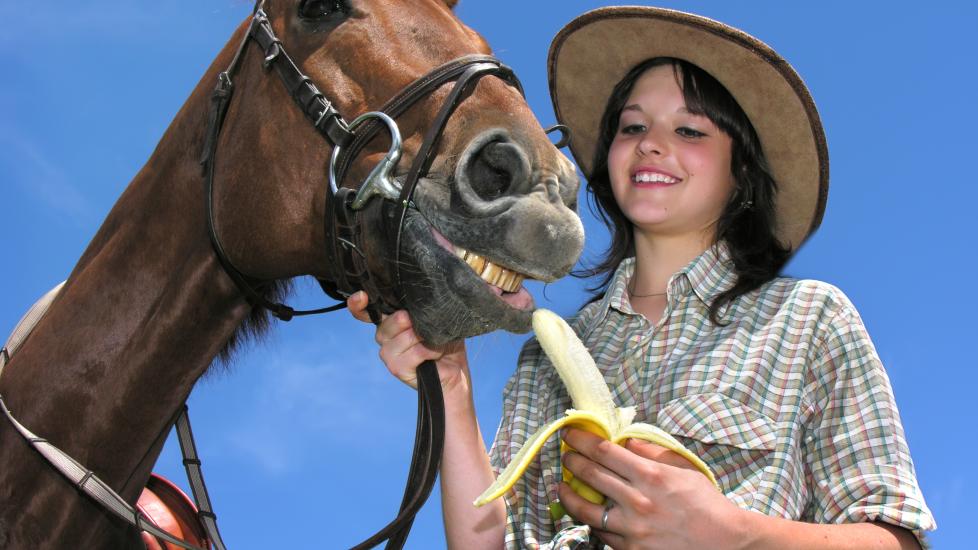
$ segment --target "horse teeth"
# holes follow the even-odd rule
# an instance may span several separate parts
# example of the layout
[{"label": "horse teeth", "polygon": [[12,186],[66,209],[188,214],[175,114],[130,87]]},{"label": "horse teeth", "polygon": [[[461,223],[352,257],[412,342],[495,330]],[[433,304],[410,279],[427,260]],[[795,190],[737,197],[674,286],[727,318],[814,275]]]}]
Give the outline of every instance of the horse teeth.
[{"label": "horse teeth", "polygon": [[500,274],[495,285],[504,290],[506,290],[510,272],[502,268]]},{"label": "horse teeth", "polygon": [[523,275],[515,274],[508,292],[517,292],[522,285],[524,279]]},{"label": "horse teeth", "polygon": [[500,268],[496,265],[491,262],[487,261],[485,266],[480,275],[481,278],[490,284],[494,284],[500,273]]},{"label": "horse teeth", "polygon": [[514,292],[519,289],[525,277],[517,272],[502,267],[489,261],[485,257],[455,245],[454,250],[455,255],[469,266],[482,279],[489,284],[500,288],[506,292]]},{"label": "horse teeth", "polygon": [[475,272],[480,273],[484,268],[486,263],[486,259],[478,255],[473,253],[469,253],[465,260],[466,262]]},{"label": "horse teeth", "polygon": [[516,275],[513,271],[505,270],[499,286],[504,290],[508,292],[512,292],[512,284],[516,277]]}]

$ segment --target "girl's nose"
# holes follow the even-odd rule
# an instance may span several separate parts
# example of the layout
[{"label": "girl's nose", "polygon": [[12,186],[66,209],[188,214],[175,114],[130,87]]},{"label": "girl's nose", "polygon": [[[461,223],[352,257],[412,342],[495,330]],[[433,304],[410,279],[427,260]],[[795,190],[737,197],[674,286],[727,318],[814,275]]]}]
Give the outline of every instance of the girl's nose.
[{"label": "girl's nose", "polygon": [[642,136],[637,145],[637,151],[638,155],[643,157],[647,155],[661,155],[663,151],[663,144],[661,140],[654,130],[651,129]]}]

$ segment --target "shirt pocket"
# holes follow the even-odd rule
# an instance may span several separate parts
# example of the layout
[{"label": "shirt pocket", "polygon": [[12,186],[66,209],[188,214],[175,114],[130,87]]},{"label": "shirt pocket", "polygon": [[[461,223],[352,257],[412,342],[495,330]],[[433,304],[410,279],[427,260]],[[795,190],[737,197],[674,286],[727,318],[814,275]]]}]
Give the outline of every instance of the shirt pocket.
[{"label": "shirt pocket", "polygon": [[655,424],[676,437],[692,452],[701,458],[711,469],[725,491],[751,489],[757,477],[768,463],[777,441],[774,421],[741,402],[723,394],[713,393],[700,393],[681,397],[667,402],[658,413]]}]

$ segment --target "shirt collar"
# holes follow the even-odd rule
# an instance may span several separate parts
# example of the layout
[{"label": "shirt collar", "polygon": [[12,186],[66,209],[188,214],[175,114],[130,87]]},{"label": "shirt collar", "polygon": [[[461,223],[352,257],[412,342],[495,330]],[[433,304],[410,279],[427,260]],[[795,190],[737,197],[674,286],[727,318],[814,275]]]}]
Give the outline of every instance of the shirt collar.
[{"label": "shirt collar", "polygon": [[737,276],[730,255],[728,246],[724,241],[710,247],[673,277],[674,279],[681,274],[685,275],[692,289],[700,300],[709,306],[715,298],[735,285],[737,281]]},{"label": "shirt collar", "polygon": [[[715,297],[734,286],[737,279],[727,244],[721,242],[709,248],[670,278],[667,289],[670,301],[675,300],[692,292],[707,308],[712,303]],[[627,285],[634,272],[635,266],[635,257],[630,257],[623,260],[616,270],[600,303],[598,315],[594,322],[600,323],[610,307],[626,314],[635,314],[630,304],[627,294]]]}]

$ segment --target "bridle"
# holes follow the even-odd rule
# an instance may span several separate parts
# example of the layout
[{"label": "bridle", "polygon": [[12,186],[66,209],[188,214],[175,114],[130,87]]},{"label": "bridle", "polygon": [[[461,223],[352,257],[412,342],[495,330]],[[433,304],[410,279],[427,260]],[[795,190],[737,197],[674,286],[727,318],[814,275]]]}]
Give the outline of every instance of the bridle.
[{"label": "bridle", "polygon": [[[427,173],[434,158],[434,152],[447,123],[466,94],[479,79],[492,74],[524,93],[513,71],[491,55],[467,55],[441,65],[406,86],[377,111],[365,113],[348,122],[293,61],[274,32],[263,8],[264,0],[257,0],[248,29],[227,69],[218,75],[218,83],[213,92],[201,162],[205,180],[205,196],[209,237],[221,265],[252,306],[264,308],[281,320],[342,309],[349,295],[364,288],[374,300],[367,308],[373,322],[378,323],[381,315],[398,309],[399,303],[388,303],[368,273],[362,246],[362,212],[375,196],[382,198],[382,215],[397,227],[393,263],[397,290],[401,288],[400,253],[402,229],[419,179]],[[215,228],[213,202],[216,158],[220,134],[234,91],[233,80],[245,51],[252,40],[263,50],[265,70],[274,69],[300,109],[332,147],[328,175],[324,228],[329,274],[319,279],[324,291],[341,303],[318,309],[300,310],[269,300],[254,288],[257,281],[236,268],[226,254]],[[445,413],[439,377],[433,361],[425,361],[418,369],[418,419],[412,460],[398,516],[354,549],[371,548],[387,540],[386,548],[402,548],[415,516],[429,496],[436,478],[444,443]],[[170,543],[187,549],[194,547],[158,529],[88,469],[16,421],[0,397],[0,407],[12,424],[49,462],[79,488],[112,513]],[[395,118],[448,82],[455,82],[424,136],[423,141],[401,185],[393,178],[401,153],[401,137]],[[206,490],[185,405],[167,426],[176,426],[188,476],[209,541],[219,550],[224,548]],[[343,179],[360,152],[383,129],[387,130],[392,141],[388,152],[357,189],[342,186]],[[7,348],[2,349],[0,368],[9,360]]]},{"label": "bridle", "polygon": [[[342,308],[344,304],[310,310],[296,310],[284,304],[269,301],[254,289],[253,280],[235,267],[225,252],[214,225],[213,199],[215,160],[220,133],[234,90],[233,78],[249,43],[253,41],[263,50],[265,70],[274,69],[295,102],[315,128],[333,147],[329,164],[324,226],[329,274],[319,279],[324,292],[342,302],[357,290],[365,289],[373,300],[367,310],[377,323],[381,313],[390,313],[399,307],[383,300],[367,271],[360,241],[362,223],[358,215],[374,196],[386,199],[385,214],[398,219],[394,268],[397,283],[400,287],[400,238],[406,212],[413,207],[412,198],[419,180],[430,168],[435,148],[450,117],[473,84],[486,75],[495,75],[524,93],[521,85],[511,69],[492,56],[475,54],[461,57],[435,68],[406,86],[378,110],[365,113],[348,123],[308,76],[299,69],[275,34],[259,0],[247,32],[227,69],[219,74],[218,83],[213,93],[204,150],[200,161],[205,175],[209,236],[221,264],[252,305],[266,309],[277,318],[287,321],[296,316],[323,313]],[[395,181],[393,173],[401,156],[401,133],[394,119],[447,83],[454,81],[454,86],[426,133],[421,146],[402,184]],[[358,189],[342,187],[341,183],[359,153],[385,127],[390,135],[392,143],[387,154],[372,170]]]},{"label": "bridle", "polygon": [[[295,316],[327,312],[345,307],[345,300],[355,291],[365,289],[374,301],[367,307],[371,319],[378,324],[381,313],[393,312],[399,304],[387,304],[369,274],[361,244],[363,233],[361,211],[376,196],[384,200],[384,216],[397,222],[393,263],[397,288],[401,288],[400,247],[404,222],[419,180],[427,173],[434,158],[434,151],[449,119],[476,81],[492,74],[523,92],[521,85],[511,69],[490,55],[466,55],[435,68],[406,86],[377,111],[366,112],[347,123],[331,102],[297,66],[275,34],[259,0],[256,4],[251,23],[228,68],[220,74],[213,94],[202,164],[205,170],[209,235],[221,264],[251,303],[286,321]],[[328,173],[324,228],[330,274],[319,279],[323,290],[341,304],[314,310],[296,310],[286,305],[268,301],[251,286],[249,278],[234,266],[224,251],[214,225],[213,206],[214,169],[219,135],[234,89],[232,78],[248,45],[253,40],[264,53],[264,68],[275,70],[297,105],[332,147]],[[354,548],[369,548],[387,540],[387,548],[402,548],[415,516],[430,494],[437,474],[444,442],[444,406],[439,377],[434,362],[426,360],[418,369],[418,416],[413,456],[399,513],[395,519]],[[394,180],[394,172],[401,155],[401,137],[395,118],[448,82],[455,83],[425,134],[421,145],[401,185]],[[357,190],[340,185],[357,155],[385,127],[390,135],[391,144],[388,152]]]}]

